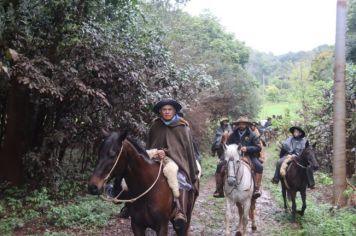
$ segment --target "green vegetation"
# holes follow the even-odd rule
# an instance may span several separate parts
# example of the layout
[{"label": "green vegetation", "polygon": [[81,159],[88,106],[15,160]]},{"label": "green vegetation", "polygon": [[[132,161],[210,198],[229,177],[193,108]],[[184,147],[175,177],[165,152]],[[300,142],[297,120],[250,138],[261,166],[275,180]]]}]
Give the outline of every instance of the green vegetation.
[{"label": "green vegetation", "polygon": [[290,114],[292,119],[294,119],[298,118],[297,113],[300,109],[300,104],[297,103],[299,102],[270,102],[266,101],[268,102],[263,103],[262,108],[259,114],[259,118],[261,119],[265,119],[268,117],[272,117],[272,115],[280,115],[285,116],[285,115],[288,110]]},{"label": "green vegetation", "polygon": [[215,173],[218,160],[218,157],[216,156],[211,156],[211,154],[208,154],[204,153],[203,156],[201,163],[202,172],[202,176],[201,178],[203,183],[206,183],[207,179],[214,175]]},{"label": "green vegetation", "polygon": [[113,203],[104,201],[100,198],[92,196],[88,196],[86,197],[80,197],[74,202],[67,205],[64,205],[51,208],[48,212],[47,215],[49,222],[56,226],[65,228],[84,229],[93,228],[99,226],[104,226],[112,215],[119,212],[120,208],[113,205]]},{"label": "green vegetation", "polygon": [[[94,231],[97,227],[106,225],[110,217],[120,211],[120,206],[113,205],[111,202],[107,202],[95,196],[78,196],[69,201],[53,201],[45,188],[33,191],[31,194],[26,194],[29,190],[25,188],[14,188],[7,190],[6,195],[7,197],[0,201],[0,229],[1,235],[10,235],[14,229],[21,229],[25,224],[33,221],[40,220],[42,225],[47,225],[51,227],[58,227],[59,229],[78,229],[89,232]],[[64,233],[46,232],[46,235],[64,235]]]}]

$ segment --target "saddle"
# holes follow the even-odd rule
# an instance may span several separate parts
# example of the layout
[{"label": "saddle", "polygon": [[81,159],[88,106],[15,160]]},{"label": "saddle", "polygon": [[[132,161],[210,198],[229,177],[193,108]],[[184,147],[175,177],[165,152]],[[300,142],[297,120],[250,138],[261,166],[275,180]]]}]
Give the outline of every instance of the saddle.
[{"label": "saddle", "polygon": [[287,157],[283,162],[280,168],[280,173],[281,177],[283,177],[284,178],[287,172],[289,165],[290,162],[294,160],[292,159],[294,159],[292,155],[287,155]]},{"label": "saddle", "polygon": [[254,166],[251,161],[249,157],[248,156],[245,156],[241,157],[241,159],[243,162],[245,164],[249,167],[252,173],[254,173]]},{"label": "saddle", "polygon": [[290,187],[285,177],[290,166],[291,166],[290,164],[294,159],[295,158],[291,155],[287,155],[287,157],[283,162],[280,169],[280,174],[284,182],[287,189],[290,189]]}]

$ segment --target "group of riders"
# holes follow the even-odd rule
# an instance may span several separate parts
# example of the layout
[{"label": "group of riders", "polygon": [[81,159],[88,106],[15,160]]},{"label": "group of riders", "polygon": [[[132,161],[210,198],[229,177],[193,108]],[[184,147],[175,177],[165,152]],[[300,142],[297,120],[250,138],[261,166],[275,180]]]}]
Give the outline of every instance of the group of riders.
[{"label": "group of riders", "polygon": [[[215,198],[224,197],[223,187],[224,185],[225,161],[223,147],[224,143],[228,145],[231,144],[238,144],[240,147],[240,151],[248,158],[247,162],[251,163],[252,170],[254,174],[254,181],[255,185],[253,197],[257,198],[261,196],[261,189],[260,191],[263,169],[263,164],[265,160],[265,154],[263,148],[265,146],[258,128],[259,124],[258,122],[250,122],[247,117],[241,117],[236,121],[229,123],[229,119],[224,117],[225,118],[220,119],[220,125],[216,130],[211,149],[213,156],[218,155],[218,162],[215,174],[216,185],[216,189],[213,195]],[[307,141],[305,137],[305,131],[300,127],[296,126],[292,126],[289,130],[292,135],[283,142],[280,150],[279,159],[276,165],[275,173],[271,181],[273,183],[277,185],[281,177],[280,174],[280,169],[282,164],[289,156],[296,157],[300,155],[304,149]],[[306,167],[306,174],[309,188],[314,188],[315,184],[313,174],[313,169],[310,167]],[[271,119],[269,118],[264,126],[267,127],[271,125]],[[228,139],[224,141],[224,136],[228,136]]]},{"label": "group of riders", "polygon": [[[153,112],[156,113],[157,117],[152,124],[148,134],[147,147],[147,152],[151,158],[156,158],[163,161],[163,172],[167,178],[168,185],[172,190],[174,198],[174,214],[173,219],[175,223],[180,224],[186,223],[187,219],[184,207],[187,196],[187,191],[195,191],[198,195],[198,190],[196,184],[200,176],[200,169],[190,127],[188,121],[183,118],[181,112],[182,106],[176,101],[172,99],[165,99],[158,102],[153,108]],[[253,197],[257,198],[261,196],[261,184],[263,169],[263,163],[265,159],[263,148],[263,144],[257,127],[258,123],[249,121],[247,117],[241,117],[236,121],[229,124],[229,119],[225,118],[220,120],[220,125],[216,131],[212,147],[212,152],[217,154],[219,159],[216,170],[216,190],[213,197],[224,197],[223,187],[224,177],[224,166],[225,168],[223,145],[235,144],[239,145],[240,151],[244,157],[250,164],[254,174],[254,181],[255,185]],[[279,173],[279,166],[287,155],[299,155],[304,148],[306,143],[305,132],[299,127],[290,127],[291,137],[284,141],[281,149],[280,156],[272,182],[277,184],[280,178]],[[312,170],[306,171],[310,188],[314,186]],[[123,218],[128,217],[127,210],[130,204],[126,204],[120,214]]]}]

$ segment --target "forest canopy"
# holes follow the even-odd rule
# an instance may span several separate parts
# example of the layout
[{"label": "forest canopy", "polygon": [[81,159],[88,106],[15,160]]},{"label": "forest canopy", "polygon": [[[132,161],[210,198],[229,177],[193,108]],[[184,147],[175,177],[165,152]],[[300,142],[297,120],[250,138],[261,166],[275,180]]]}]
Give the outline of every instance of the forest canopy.
[{"label": "forest canopy", "polygon": [[[153,104],[163,97],[172,97],[178,99],[186,108],[187,114],[191,111],[190,107],[199,107],[195,112],[201,115],[195,119],[202,125],[209,119],[225,113],[254,116],[258,113],[258,99],[254,99],[253,89],[257,84],[244,68],[249,56],[249,49],[221,26],[218,20],[209,13],[194,17],[180,10],[180,3],[169,3],[169,1],[143,1],[113,0],[109,1],[26,0],[22,1],[1,1],[0,8],[0,142],[0,178],[16,184],[23,183],[46,183],[53,186],[59,178],[88,169],[95,159],[95,147],[102,128],[119,128],[129,130],[132,136],[145,140],[145,134],[153,117],[151,110]],[[67,170],[69,163],[75,161],[75,166]]]}]

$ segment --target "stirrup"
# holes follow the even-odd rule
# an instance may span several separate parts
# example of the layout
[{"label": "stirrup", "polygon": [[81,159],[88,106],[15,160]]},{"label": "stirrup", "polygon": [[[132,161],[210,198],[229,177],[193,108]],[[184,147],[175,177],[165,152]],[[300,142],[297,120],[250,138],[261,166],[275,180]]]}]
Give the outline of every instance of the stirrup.
[{"label": "stirrup", "polygon": [[213,197],[218,198],[224,198],[224,194],[223,193],[215,192],[213,195]]},{"label": "stirrup", "polygon": [[255,190],[253,194],[253,198],[256,199],[260,197],[262,195],[260,190]]},{"label": "stirrup", "polygon": [[187,219],[185,215],[180,211],[178,211],[173,220],[174,222],[174,226],[177,228],[182,228],[186,225],[187,221]]}]

